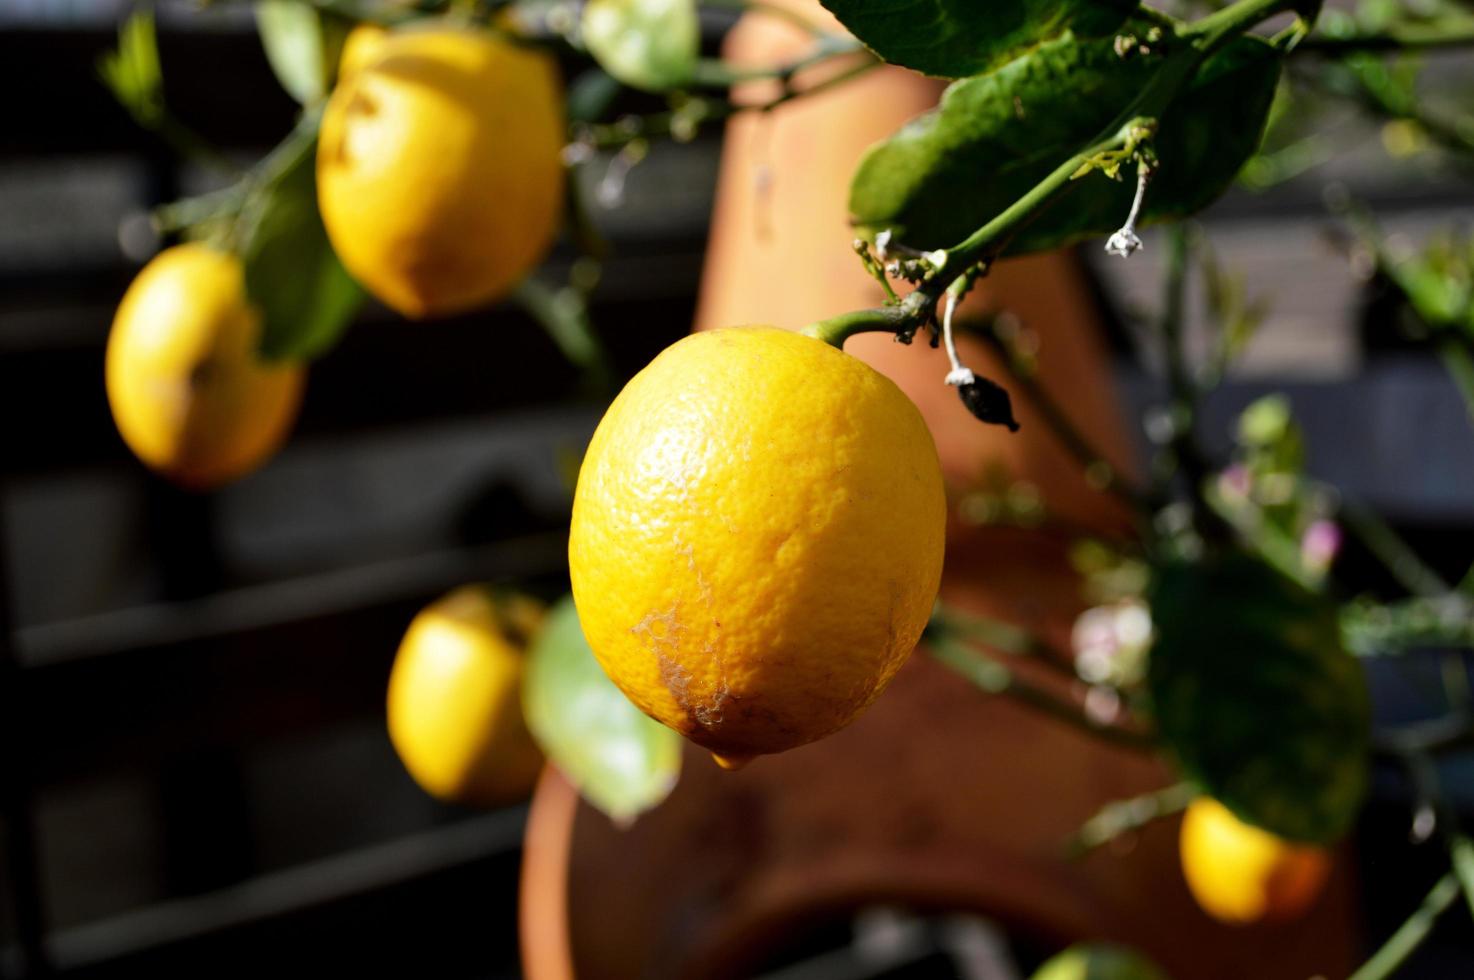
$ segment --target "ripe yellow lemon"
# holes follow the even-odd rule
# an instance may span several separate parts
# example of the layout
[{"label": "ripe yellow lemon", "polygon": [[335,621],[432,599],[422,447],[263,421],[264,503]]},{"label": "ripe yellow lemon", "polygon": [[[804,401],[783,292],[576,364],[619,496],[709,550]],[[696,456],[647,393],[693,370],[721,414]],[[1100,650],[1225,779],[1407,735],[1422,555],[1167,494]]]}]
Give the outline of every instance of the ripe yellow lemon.
[{"label": "ripe yellow lemon", "polygon": [[463,586],[423,609],[412,622],[401,643],[391,671],[387,701],[388,732],[397,753],[415,781],[430,794],[446,801],[479,806],[492,806],[515,802],[529,795],[541,767],[541,755],[524,722],[520,700],[526,643],[542,621],[544,607],[529,598],[495,593],[482,585]]},{"label": "ripe yellow lemon", "polygon": [[946,506],[936,447],[917,409],[893,383],[857,359],[812,338],[767,326],[696,333],[669,347],[624,387],[597,428],[580,471],[570,531],[570,570],[576,606],[590,646],[612,680],[645,712],[710,750],[727,766],[810,742],[843,727],[876,698],[913,649],[932,610],[942,568]]},{"label": "ripe yellow lemon", "polygon": [[375,58],[381,51],[385,42],[391,35],[387,28],[374,23],[364,22],[356,25],[351,29],[345,39],[339,58],[338,79],[340,83]]},{"label": "ripe yellow lemon", "polygon": [[1265,920],[1282,921],[1298,917],[1313,904],[1323,887],[1332,863],[1325,849],[1290,842],[1241,821],[1219,802],[1203,796],[1189,805],[1181,826],[1179,841],[1182,868],[1192,894],[1206,913],[1226,923],[1245,924]]},{"label": "ripe yellow lemon", "polygon": [[256,355],[262,326],[259,311],[246,300],[242,263],[235,255],[195,243],[169,248],[150,261],[128,288],[116,314],[106,347],[105,384],[114,420],[126,444],[145,464],[182,485],[200,489],[227,482],[256,468],[280,446],[296,417],[306,372],[300,365],[264,362]]},{"label": "ripe yellow lemon", "polygon": [[350,273],[383,302],[412,318],[454,313],[498,299],[540,262],[556,234],[565,190],[561,154],[566,135],[559,79],[552,57],[481,31],[466,29],[402,30],[373,43],[364,64],[349,60],[348,70],[327,104],[321,126],[317,162],[319,208],[332,245]]}]

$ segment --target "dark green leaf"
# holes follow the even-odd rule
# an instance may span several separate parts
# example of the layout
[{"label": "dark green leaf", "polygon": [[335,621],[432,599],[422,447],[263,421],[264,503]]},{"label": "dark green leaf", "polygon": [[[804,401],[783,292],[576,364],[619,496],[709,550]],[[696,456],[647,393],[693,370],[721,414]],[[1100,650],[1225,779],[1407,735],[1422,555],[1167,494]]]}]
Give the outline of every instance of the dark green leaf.
[{"label": "dark green leaf", "polygon": [[1166,980],[1166,974],[1146,957],[1127,947],[1102,943],[1092,943],[1072,946],[1048,960],[1033,974],[1031,980]]},{"label": "dark green leaf", "polygon": [[523,705],[527,723],[549,760],[577,787],[585,799],[618,822],[626,822],[661,802],[675,785],[680,769],[682,741],[678,734],[646,716],[625,697],[603,671],[586,642],[571,597],[556,604],[530,649],[523,690]]},{"label": "dark green leaf", "polygon": [[1133,0],[915,0],[903,4],[888,0],[822,0],[823,4],[861,41],[889,62],[937,76],[954,78],[985,72],[1025,50],[1072,28],[1079,37],[1100,37],[1114,32],[1139,5]]},{"label": "dark green leaf", "polygon": [[[952,84],[937,109],[918,118],[866,154],[851,184],[850,209],[859,227],[872,234],[889,228],[899,242],[925,250],[955,245],[993,218],[1102,132],[1148,83],[1166,60],[1163,42],[1146,54],[1118,55],[1112,39],[1082,41],[1067,33],[992,72]],[[1210,59],[1163,117],[1153,147],[1160,162],[1146,199],[1145,220],[1184,216],[1208,205],[1226,189],[1259,142],[1279,75],[1280,56],[1263,41],[1243,37]],[[1117,230],[1129,211],[1135,186],[1128,166],[1117,182],[1096,171],[1085,176],[1011,242],[1009,255],[1036,251]]]},{"label": "dark green leaf", "polygon": [[1246,821],[1291,840],[1332,843],[1349,828],[1367,787],[1369,703],[1362,667],[1343,648],[1335,607],[1249,556],[1237,554],[1205,564],[1177,564],[1161,570],[1153,590],[1152,609],[1157,637],[1149,661],[1148,680],[1159,732],[1175,754],[1188,777]]},{"label": "dark green leaf", "polygon": [[330,246],[317,207],[315,175],[315,141],[311,140],[296,148],[277,176],[251,204],[253,230],[243,249],[247,296],[263,312],[262,356],[273,359],[306,360],[320,355],[333,346],[364,300],[362,291],[347,273]]},{"label": "dark green leaf", "polygon": [[330,88],[346,31],[346,24],[323,13],[305,0],[258,0],[255,6],[258,30],[268,61],[281,85],[298,103],[309,104],[322,98]]},{"label": "dark green leaf", "polygon": [[586,48],[610,75],[631,86],[652,91],[661,91],[681,86],[692,79],[699,53],[699,26],[694,0],[589,0],[584,9],[581,22],[582,35]]},{"label": "dark green leaf", "polygon": [[569,121],[573,123],[592,123],[604,115],[622,89],[619,81],[602,69],[592,68],[575,77],[568,86],[566,109]]}]

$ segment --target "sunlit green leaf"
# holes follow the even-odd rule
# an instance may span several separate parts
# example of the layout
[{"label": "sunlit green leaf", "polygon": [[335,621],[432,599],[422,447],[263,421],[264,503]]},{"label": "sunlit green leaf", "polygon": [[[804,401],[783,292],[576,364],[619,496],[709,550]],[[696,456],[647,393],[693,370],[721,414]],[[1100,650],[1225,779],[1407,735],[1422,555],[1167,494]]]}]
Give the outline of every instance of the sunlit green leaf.
[{"label": "sunlit green leaf", "polygon": [[337,341],[363,303],[363,293],[343,267],[329,244],[317,207],[314,161],[316,142],[308,140],[300,148],[252,205],[253,232],[242,247],[248,298],[263,312],[262,356],[274,359],[308,360],[327,352]]},{"label": "sunlit green leaf", "polygon": [[821,0],[854,35],[887,61],[940,77],[961,77],[987,71],[1025,50],[1071,29],[1081,37],[1097,37],[1113,33],[1139,5],[1133,0],[971,0],[913,0],[902,4],[891,0]]},{"label": "sunlit green leaf", "polygon": [[118,101],[137,119],[146,124],[157,118],[163,112],[162,75],[153,13],[147,8],[142,8],[130,16],[119,29],[119,41],[117,49],[104,55],[99,62],[98,69],[105,83]]},{"label": "sunlit green leaf", "polygon": [[1238,554],[1201,564],[1175,564],[1159,570],[1151,599],[1156,638],[1147,674],[1158,730],[1189,778],[1244,820],[1290,839],[1320,843],[1333,842],[1349,828],[1364,795],[1368,778],[1369,704],[1363,669],[1343,647],[1334,603],[1306,590],[1252,557]]},{"label": "sunlit green leaf", "polygon": [[680,86],[690,81],[695,69],[699,52],[699,26],[694,0],[589,0],[583,11],[581,28],[584,44],[605,71],[622,82],[641,89],[660,91]]},{"label": "sunlit green leaf", "polygon": [[556,604],[531,647],[523,691],[523,705],[527,723],[549,760],[577,787],[585,799],[618,822],[628,821],[661,802],[675,785],[680,771],[681,736],[646,716],[623,695],[603,671],[586,642],[571,597]]},{"label": "sunlit green leaf", "polygon": [[270,65],[283,88],[299,103],[309,104],[323,97],[329,89],[346,32],[344,22],[321,12],[306,0],[258,0],[255,7],[258,30]]},{"label": "sunlit green leaf", "polygon": [[[852,181],[849,207],[859,227],[872,234],[889,228],[900,243],[927,250],[954,245],[991,220],[1103,131],[1149,83],[1166,60],[1165,43],[1121,55],[1113,39],[1081,40],[1069,32],[988,73],[952,84],[937,109],[917,118],[866,154]],[[1279,74],[1280,56],[1263,41],[1243,37],[1210,59],[1163,117],[1152,147],[1160,161],[1146,199],[1146,221],[1188,215],[1217,199],[1258,145]],[[1059,200],[1018,234],[1007,251],[1012,254],[1046,249],[1086,237],[1111,233],[1123,223],[1135,191],[1129,167],[1119,182],[1096,172],[1080,177]]]}]

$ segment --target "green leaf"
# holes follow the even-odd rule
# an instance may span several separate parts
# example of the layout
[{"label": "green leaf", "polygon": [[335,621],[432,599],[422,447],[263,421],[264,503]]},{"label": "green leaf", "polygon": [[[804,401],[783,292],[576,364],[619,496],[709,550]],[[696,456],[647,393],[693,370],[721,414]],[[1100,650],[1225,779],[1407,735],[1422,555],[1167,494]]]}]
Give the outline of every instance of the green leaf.
[{"label": "green leaf", "polygon": [[887,61],[931,75],[954,78],[985,72],[1029,48],[1072,28],[1079,37],[1098,37],[1113,33],[1139,5],[1133,0],[961,0],[913,0],[904,4],[888,0],[821,0],[856,37]]},{"label": "green leaf", "polygon": [[523,705],[527,723],[549,760],[577,787],[586,800],[618,822],[626,822],[661,802],[677,783],[683,742],[678,734],[646,716],[625,697],[603,671],[586,642],[571,598],[565,598],[554,607],[530,649],[523,690]]},{"label": "green leaf", "polygon": [[1032,975],[1031,980],[1167,980],[1166,974],[1154,963],[1141,954],[1127,947],[1103,943],[1091,943],[1072,946],[1048,960]]},{"label": "green leaf", "polygon": [[684,85],[692,79],[699,54],[699,25],[694,0],[589,0],[584,9],[581,22],[582,35],[586,48],[610,75],[630,86],[651,91],[662,91]]},{"label": "green leaf", "polygon": [[602,69],[592,68],[575,77],[568,86],[566,101],[566,109],[569,121],[573,123],[592,123],[602,117],[622,90],[619,81]]},{"label": "green leaf", "polygon": [[253,228],[242,249],[247,296],[263,313],[263,329],[260,351],[268,359],[306,360],[322,355],[335,344],[362,304],[363,294],[331,248],[317,208],[315,173],[315,138],[291,147],[277,174],[249,205]]},{"label": "green leaf", "polygon": [[143,8],[131,15],[119,29],[119,41],[117,49],[104,55],[98,63],[98,70],[104,82],[118,101],[135,119],[147,124],[163,114],[162,74],[154,18],[150,9]]},{"label": "green leaf", "polygon": [[[919,117],[866,153],[851,183],[850,209],[858,226],[872,235],[888,228],[899,243],[925,250],[954,245],[991,220],[1097,136],[1123,112],[1166,62],[1166,40],[1143,53],[1118,54],[1113,40],[1081,40],[1070,32],[989,73],[953,83],[936,109]],[[1260,141],[1280,70],[1280,56],[1261,40],[1242,37],[1208,60],[1163,117],[1152,146],[1160,163],[1146,196],[1145,221],[1184,216],[1205,207],[1225,191]],[[1133,168],[1123,166],[1120,181],[1098,173],[1087,174],[1011,242],[1009,255],[1041,250],[1117,230],[1129,212],[1134,191]]]},{"label": "green leaf", "polygon": [[1187,776],[1244,820],[1290,840],[1332,843],[1348,829],[1365,794],[1368,772],[1369,700],[1362,668],[1343,648],[1335,606],[1247,555],[1236,554],[1202,564],[1174,564],[1160,570],[1153,592],[1152,609],[1157,638],[1150,657],[1148,683],[1160,735],[1175,754]]},{"label": "green leaf", "polygon": [[330,88],[346,32],[346,25],[341,20],[322,13],[305,0],[258,0],[255,6],[257,26],[271,68],[284,89],[300,104],[310,104],[324,97]]}]

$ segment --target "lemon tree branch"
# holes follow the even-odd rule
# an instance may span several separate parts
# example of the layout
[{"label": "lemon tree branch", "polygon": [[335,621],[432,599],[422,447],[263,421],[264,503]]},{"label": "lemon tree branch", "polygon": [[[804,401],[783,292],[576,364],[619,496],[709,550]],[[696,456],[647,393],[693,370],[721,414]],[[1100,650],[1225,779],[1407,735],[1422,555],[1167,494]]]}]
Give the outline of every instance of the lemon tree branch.
[{"label": "lemon tree branch", "polygon": [[907,341],[920,329],[933,321],[938,303],[955,280],[988,268],[1020,230],[1070,189],[1076,179],[1096,168],[1099,160],[1133,150],[1153,133],[1157,120],[1189,82],[1200,65],[1222,47],[1270,17],[1304,7],[1302,0],[1242,0],[1180,29],[1177,36],[1188,44],[1167,59],[1148,86],[1089,144],[1064,161],[1023,196],[964,240],[927,258],[930,268],[916,289],[895,306],[852,312],[810,324],[803,332],[838,347],[851,335],[869,331],[888,331]]},{"label": "lemon tree branch", "polygon": [[1007,696],[1032,709],[1064,723],[1084,733],[1117,746],[1141,752],[1153,752],[1157,743],[1150,736],[1138,731],[1096,721],[1073,704],[1023,679],[1005,665],[973,649],[946,631],[938,631],[928,639],[932,657],[951,669],[986,693]]},{"label": "lemon tree branch", "polygon": [[1126,834],[1133,832],[1182,810],[1199,794],[1197,788],[1186,782],[1175,784],[1128,799],[1118,800],[1107,804],[1081,826],[1066,844],[1067,855],[1077,858]]}]

